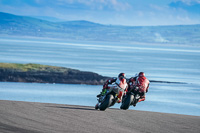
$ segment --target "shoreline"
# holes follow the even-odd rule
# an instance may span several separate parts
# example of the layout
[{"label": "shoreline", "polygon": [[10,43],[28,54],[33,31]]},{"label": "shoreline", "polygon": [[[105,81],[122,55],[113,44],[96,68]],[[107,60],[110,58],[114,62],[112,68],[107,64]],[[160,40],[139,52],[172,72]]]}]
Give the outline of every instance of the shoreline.
[{"label": "shoreline", "polygon": [[[105,81],[111,77],[99,75],[98,73],[87,71],[82,71],[75,69],[70,68],[53,66],[37,64],[30,63],[26,64],[10,63],[0,63],[0,82],[15,82],[34,83],[48,83],[55,84],[53,83],[70,84],[79,84],[98,85],[103,85]],[[160,81],[154,80],[150,80],[150,82],[163,83],[185,84],[187,84],[188,83],[182,82]]]},{"label": "shoreline", "polygon": [[[83,85],[103,85],[103,83],[101,84],[92,84],[78,83],[57,83],[43,82],[20,82],[6,81],[0,81],[0,82],[5,83],[34,83],[49,84],[76,84],[80,85],[78,84]],[[187,84],[189,83],[181,82],[175,82],[165,81],[161,81],[149,80],[151,84],[152,83],[156,83],[171,84]]]},{"label": "shoreline", "polygon": [[5,132],[14,133],[18,132],[23,133],[41,133],[50,132],[55,133],[78,132],[87,132],[91,133],[96,132],[109,132],[114,133],[118,132],[131,133],[154,132],[159,132],[166,133],[170,132],[175,133],[189,133],[187,132],[198,133],[200,130],[200,116],[181,115],[177,114],[171,114],[154,112],[131,110],[123,110],[110,108],[105,111],[99,111],[95,110],[93,106],[84,106],[72,105],[60,104],[44,103],[30,102],[16,101],[0,100],[0,132]]},{"label": "shoreline", "polygon": [[82,84],[97,85],[101,85],[110,77],[103,76],[93,72],[86,71],[82,71],[75,69],[70,68],[53,66],[37,64],[30,63],[26,64],[10,63],[0,63],[0,81],[3,82],[15,82],[34,83],[53,83],[72,84]]}]

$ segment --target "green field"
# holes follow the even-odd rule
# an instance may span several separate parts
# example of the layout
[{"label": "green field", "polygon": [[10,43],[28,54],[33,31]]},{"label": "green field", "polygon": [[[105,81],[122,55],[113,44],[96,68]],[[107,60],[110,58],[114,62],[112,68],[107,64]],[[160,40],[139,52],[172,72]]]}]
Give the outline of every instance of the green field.
[{"label": "green field", "polygon": [[37,64],[31,64],[33,63],[26,64],[10,63],[0,63],[0,68],[3,69],[8,69],[22,72],[33,71],[37,72],[35,71],[51,72],[55,72],[64,73],[70,71],[68,70],[72,71],[73,69],[61,67],[52,66]]}]

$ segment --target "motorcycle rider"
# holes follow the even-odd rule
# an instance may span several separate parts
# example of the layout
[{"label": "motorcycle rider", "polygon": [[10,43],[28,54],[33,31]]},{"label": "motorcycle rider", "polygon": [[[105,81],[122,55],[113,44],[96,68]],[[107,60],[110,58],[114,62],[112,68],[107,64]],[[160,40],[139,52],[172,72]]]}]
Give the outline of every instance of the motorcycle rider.
[{"label": "motorcycle rider", "polygon": [[118,101],[116,102],[120,103],[122,98],[128,87],[128,85],[126,81],[125,73],[120,73],[118,76],[118,78],[115,78],[109,79],[104,83],[102,91],[99,95],[96,96],[99,97],[105,94],[107,90],[108,88],[109,90],[109,84],[111,84],[116,83],[114,84],[121,88],[124,90],[122,91],[120,91],[118,96],[116,97],[118,97]]},{"label": "motorcycle rider", "polygon": [[149,85],[150,84],[149,80],[145,77],[145,73],[144,72],[140,72],[139,74],[134,77],[131,77],[128,82],[128,86],[129,86],[127,90],[127,92],[132,91],[130,90],[135,89],[134,91],[140,95],[140,99],[136,100],[133,105],[134,106],[136,106],[136,103],[139,102],[144,101],[145,99],[145,95],[148,91]]}]

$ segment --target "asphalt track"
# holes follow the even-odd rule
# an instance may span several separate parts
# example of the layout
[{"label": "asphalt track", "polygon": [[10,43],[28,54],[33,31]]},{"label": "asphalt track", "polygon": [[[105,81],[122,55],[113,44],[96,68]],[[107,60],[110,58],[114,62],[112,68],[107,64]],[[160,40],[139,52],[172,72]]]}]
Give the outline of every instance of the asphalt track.
[{"label": "asphalt track", "polygon": [[112,109],[108,109],[105,111],[98,111],[93,108],[95,107],[68,105],[58,104],[40,103],[26,102],[8,101],[0,100],[0,132],[3,133],[200,133],[200,116],[196,116],[182,115],[161,113],[141,111],[128,110]]}]

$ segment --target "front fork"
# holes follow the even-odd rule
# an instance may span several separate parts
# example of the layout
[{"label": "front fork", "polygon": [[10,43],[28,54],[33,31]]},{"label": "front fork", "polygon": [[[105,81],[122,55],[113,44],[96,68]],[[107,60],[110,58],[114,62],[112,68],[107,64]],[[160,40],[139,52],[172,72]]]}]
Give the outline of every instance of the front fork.
[{"label": "front fork", "polygon": [[104,95],[100,97],[96,100],[98,101],[96,105],[95,104],[95,109],[98,109],[102,101],[105,99],[106,95]]},{"label": "front fork", "polygon": [[137,104],[140,98],[140,96],[141,95],[137,94],[133,96],[135,97],[134,98],[132,104],[132,105]]},{"label": "front fork", "polygon": [[[96,100],[99,101],[97,103],[95,107],[95,108],[99,108],[100,104],[104,101],[102,100],[105,100],[107,94],[108,95],[107,93],[106,95],[99,97],[100,98]],[[112,102],[110,106],[112,106],[117,102],[118,98],[118,94],[116,94],[115,97]]]}]

